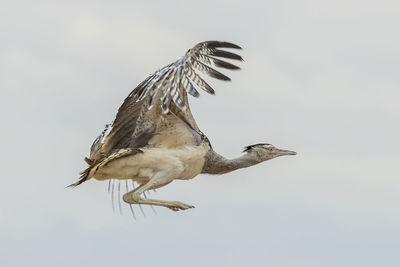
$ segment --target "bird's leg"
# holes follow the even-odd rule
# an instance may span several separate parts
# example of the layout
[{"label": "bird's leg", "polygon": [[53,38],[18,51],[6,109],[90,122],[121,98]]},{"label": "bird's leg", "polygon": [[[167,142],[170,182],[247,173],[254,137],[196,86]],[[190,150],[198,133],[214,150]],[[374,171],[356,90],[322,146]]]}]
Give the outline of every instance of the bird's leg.
[{"label": "bird's leg", "polygon": [[173,180],[159,179],[155,176],[150,181],[138,188],[128,193],[124,194],[123,199],[126,202],[130,204],[143,204],[161,206],[169,208],[175,211],[188,209],[193,208],[195,207],[178,201],[169,201],[153,199],[145,198],[140,197],[145,191],[161,187],[171,182]]}]

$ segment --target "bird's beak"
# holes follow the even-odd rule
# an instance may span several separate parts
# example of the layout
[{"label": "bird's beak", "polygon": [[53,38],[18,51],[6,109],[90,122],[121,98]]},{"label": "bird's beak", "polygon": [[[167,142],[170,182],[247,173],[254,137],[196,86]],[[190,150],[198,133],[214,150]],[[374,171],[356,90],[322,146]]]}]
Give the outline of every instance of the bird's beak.
[{"label": "bird's beak", "polygon": [[280,156],[287,155],[296,155],[297,153],[293,151],[287,150],[283,150],[279,149],[278,152]]}]

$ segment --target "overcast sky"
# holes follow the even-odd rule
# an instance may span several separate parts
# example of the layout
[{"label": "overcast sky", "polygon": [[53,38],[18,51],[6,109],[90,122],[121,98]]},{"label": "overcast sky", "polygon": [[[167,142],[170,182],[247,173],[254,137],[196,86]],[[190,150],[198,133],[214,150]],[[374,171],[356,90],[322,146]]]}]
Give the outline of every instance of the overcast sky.
[{"label": "overcast sky", "polygon": [[[353,267],[400,266],[400,104],[400,5],[398,1],[341,0],[191,1],[81,1],[2,1],[0,11],[0,112],[3,125],[1,132],[0,239],[0,266],[196,266]],[[181,201],[197,207],[188,211],[174,212],[164,208],[156,208],[156,216],[149,207],[144,207],[146,218],[135,208],[138,219],[133,221],[127,205],[122,202],[122,213],[113,210],[106,183],[92,180],[72,190],[63,188],[77,180],[92,141],[113,118],[119,106],[132,89],[150,73],[180,57],[193,45],[204,40],[223,40],[243,46],[241,72],[223,71],[234,80],[228,83],[208,79],[216,91],[216,96],[203,95],[198,99],[190,99],[193,112],[201,129],[206,133],[217,151],[228,157],[239,156],[244,145],[264,142],[299,152],[297,156],[278,158],[251,168],[220,176],[199,176],[189,181],[177,181],[151,194],[155,198]]]}]

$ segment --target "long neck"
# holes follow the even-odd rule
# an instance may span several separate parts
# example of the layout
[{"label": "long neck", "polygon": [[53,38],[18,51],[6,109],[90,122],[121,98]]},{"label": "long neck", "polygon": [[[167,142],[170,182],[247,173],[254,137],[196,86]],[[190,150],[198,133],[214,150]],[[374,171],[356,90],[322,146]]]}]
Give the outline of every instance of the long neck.
[{"label": "long neck", "polygon": [[249,167],[264,161],[258,157],[254,154],[247,153],[240,157],[233,159],[227,159],[224,157],[211,150],[206,156],[206,161],[203,167],[202,173],[215,174],[222,174],[226,173],[242,168]]}]

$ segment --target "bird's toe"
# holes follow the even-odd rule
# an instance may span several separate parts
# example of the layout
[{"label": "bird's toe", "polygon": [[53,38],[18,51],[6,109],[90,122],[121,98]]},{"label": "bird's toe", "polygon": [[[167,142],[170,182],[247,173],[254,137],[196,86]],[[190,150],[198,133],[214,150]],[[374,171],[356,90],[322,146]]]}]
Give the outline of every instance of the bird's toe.
[{"label": "bird's toe", "polygon": [[173,203],[173,205],[169,207],[171,210],[175,211],[184,210],[192,208],[194,208],[194,206],[190,205],[177,201]]}]

